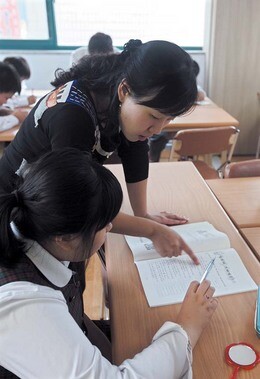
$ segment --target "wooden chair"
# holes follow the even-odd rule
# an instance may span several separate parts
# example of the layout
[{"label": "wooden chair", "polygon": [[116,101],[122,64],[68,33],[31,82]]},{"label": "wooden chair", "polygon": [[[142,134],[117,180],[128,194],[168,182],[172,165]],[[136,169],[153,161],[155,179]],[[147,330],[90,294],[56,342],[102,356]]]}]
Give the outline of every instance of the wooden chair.
[{"label": "wooden chair", "polygon": [[[226,164],[230,163],[232,158],[239,131],[240,130],[233,126],[228,126],[226,127],[203,128],[184,130],[177,132],[173,140],[169,161],[176,160],[191,160],[194,164],[204,179],[221,178],[222,171]],[[221,154],[221,165],[216,170],[212,165],[212,154]]]},{"label": "wooden chair", "polygon": [[84,311],[90,318],[94,320],[98,320],[102,319],[105,320],[109,318],[109,311],[106,306],[107,295],[106,291],[107,291],[106,281],[103,276],[103,267],[99,257],[95,252],[88,261],[88,262],[85,274],[86,282],[86,288],[83,294],[84,306]]},{"label": "wooden chair", "polygon": [[242,161],[238,162],[234,162],[229,164],[225,167],[224,175],[224,178],[248,177],[255,177],[260,176],[260,159],[254,159],[250,160]]}]

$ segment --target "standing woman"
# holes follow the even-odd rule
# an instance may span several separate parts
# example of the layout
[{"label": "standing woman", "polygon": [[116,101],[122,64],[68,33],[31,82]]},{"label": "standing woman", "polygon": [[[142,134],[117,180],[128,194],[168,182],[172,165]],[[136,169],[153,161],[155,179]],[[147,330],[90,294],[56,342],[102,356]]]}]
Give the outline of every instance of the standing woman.
[{"label": "standing woman", "polygon": [[155,215],[148,214],[146,194],[149,162],[148,155],[148,138],[160,132],[169,121],[191,109],[197,97],[197,89],[192,60],[186,52],[175,44],[165,41],[152,41],[142,44],[140,40],[129,40],[121,54],[115,54],[84,57],[68,71],[57,70],[56,78],[52,83],[56,89],[41,99],[30,113],[17,134],[15,139],[8,147],[0,163],[0,187],[8,190],[12,188],[16,177],[24,162],[33,162],[46,152],[68,146],[91,152],[94,159],[102,164],[116,149],[122,161],[130,200],[135,217],[120,213],[114,221],[114,232],[150,238],[162,256],[177,256],[184,249],[197,264],[197,259],[182,239],[163,224],[171,225],[185,223],[187,219],[165,212]]}]

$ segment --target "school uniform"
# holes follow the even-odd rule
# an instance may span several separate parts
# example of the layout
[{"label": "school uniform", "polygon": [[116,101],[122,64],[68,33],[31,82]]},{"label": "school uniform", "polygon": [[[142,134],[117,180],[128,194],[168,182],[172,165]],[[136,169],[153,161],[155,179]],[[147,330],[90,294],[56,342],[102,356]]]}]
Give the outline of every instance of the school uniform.
[{"label": "school uniform", "polygon": [[26,253],[19,264],[13,269],[0,267],[0,378],[49,379],[77,379],[82,378],[115,379],[119,378],[130,379],[144,378],[149,379],[188,379],[192,378],[191,365],[191,350],[186,333],[180,326],[171,322],[166,322],[159,330],[148,347],[131,359],[127,359],[119,366],[112,365],[101,353],[99,349],[90,342],[91,330],[85,332],[82,301],[79,278],[75,271],[77,263],[60,262],[40,246],[37,242],[28,240],[26,244]]}]

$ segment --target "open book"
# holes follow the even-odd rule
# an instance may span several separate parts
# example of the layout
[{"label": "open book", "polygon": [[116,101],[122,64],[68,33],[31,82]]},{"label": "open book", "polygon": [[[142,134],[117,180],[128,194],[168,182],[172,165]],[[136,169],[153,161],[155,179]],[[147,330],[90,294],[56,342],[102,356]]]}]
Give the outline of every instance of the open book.
[{"label": "open book", "polygon": [[182,302],[189,285],[192,280],[200,280],[209,262],[215,257],[215,262],[209,274],[208,278],[216,290],[214,296],[219,296],[256,290],[257,286],[250,276],[236,251],[230,247],[230,242],[226,234],[215,229],[214,226],[207,222],[194,223],[170,227],[179,234],[193,250],[200,260],[200,265],[195,265],[187,254],[183,254],[182,256],[170,258],[162,258],[156,251],[151,240],[145,238],[137,237],[125,236],[127,242],[133,254],[135,263],[137,267],[148,303],[150,307],[178,303]]}]

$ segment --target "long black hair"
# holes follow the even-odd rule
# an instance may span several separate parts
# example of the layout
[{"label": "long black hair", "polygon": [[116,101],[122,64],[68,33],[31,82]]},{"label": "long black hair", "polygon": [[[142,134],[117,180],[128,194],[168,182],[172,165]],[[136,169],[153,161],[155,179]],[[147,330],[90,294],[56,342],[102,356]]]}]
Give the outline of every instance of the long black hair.
[{"label": "long black hair", "polygon": [[125,79],[132,95],[137,103],[143,105],[156,109],[162,113],[174,117],[185,113],[190,110],[197,98],[197,91],[196,78],[193,68],[193,62],[189,54],[175,44],[167,41],[152,41],[142,44],[141,40],[130,40],[125,46],[121,54],[114,54],[95,56],[85,56],[75,65],[68,71],[58,69],[56,72],[56,77],[52,84],[57,87],[71,80],[77,80],[82,87],[101,95],[109,96],[110,102],[108,112],[108,117],[115,122],[117,122],[119,101],[117,92],[118,86],[123,79]]},{"label": "long black hair", "polygon": [[80,234],[85,247],[89,253],[96,232],[102,229],[115,218],[121,206],[122,198],[122,191],[119,183],[111,172],[99,164],[92,161],[88,154],[73,148],[66,148],[48,153],[32,164],[28,171],[14,192],[0,195],[0,264],[8,266],[14,265],[24,253],[23,244],[14,235],[9,222],[13,221],[24,238],[35,240],[39,242],[47,240],[55,236],[73,234]]}]

